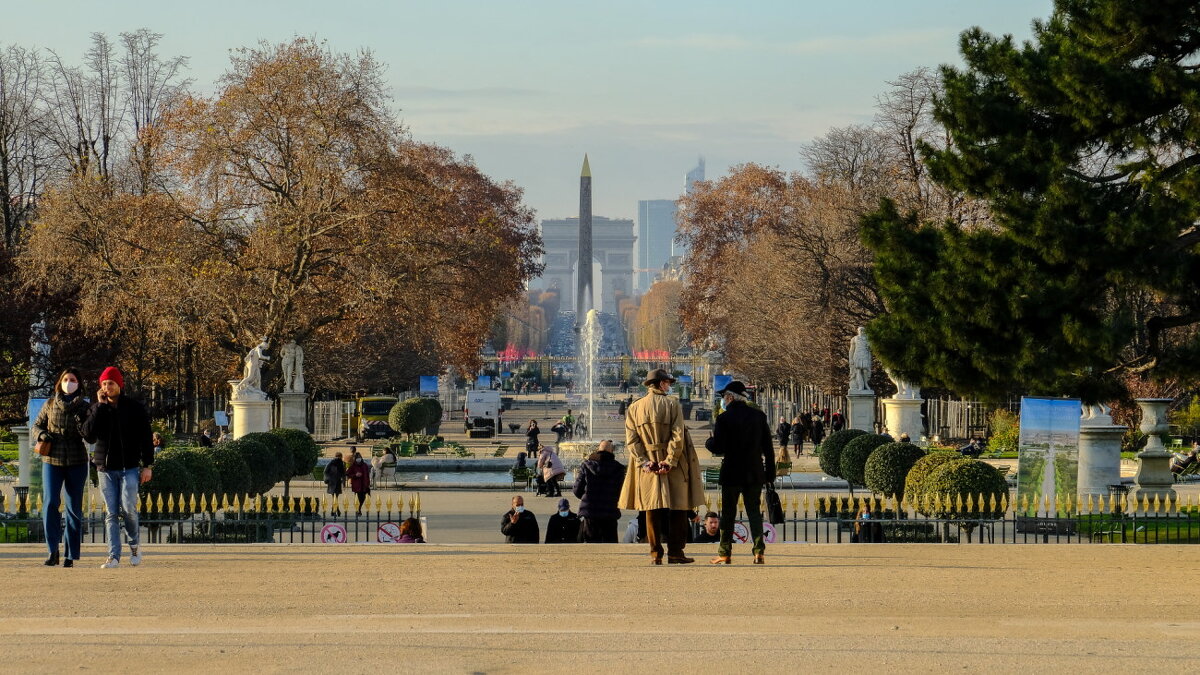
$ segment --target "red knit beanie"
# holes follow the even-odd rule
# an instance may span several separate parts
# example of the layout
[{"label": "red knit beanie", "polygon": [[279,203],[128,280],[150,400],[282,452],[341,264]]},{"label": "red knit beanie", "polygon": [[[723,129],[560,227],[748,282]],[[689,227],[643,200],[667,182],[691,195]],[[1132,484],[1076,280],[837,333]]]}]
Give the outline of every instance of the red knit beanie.
[{"label": "red knit beanie", "polygon": [[122,374],[118,368],[110,366],[103,370],[99,378],[99,381],[112,380],[123,390],[125,385]]}]

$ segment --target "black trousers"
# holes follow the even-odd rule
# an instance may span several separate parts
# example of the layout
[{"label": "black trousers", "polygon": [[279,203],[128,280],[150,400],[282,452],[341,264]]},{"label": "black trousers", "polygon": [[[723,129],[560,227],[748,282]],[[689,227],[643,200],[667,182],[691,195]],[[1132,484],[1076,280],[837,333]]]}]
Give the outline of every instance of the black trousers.
[{"label": "black trousers", "polygon": [[667,556],[672,557],[683,557],[686,543],[689,510],[658,509],[646,511],[647,538],[651,548],[652,558],[661,559],[663,555],[663,538],[667,540]]},{"label": "black trousers", "polygon": [[743,485],[721,485],[722,503],[720,525],[720,542],[718,548],[718,555],[727,556],[731,555],[733,530],[737,515],[738,497],[741,496],[744,502],[745,513],[753,543],[752,552],[756,554],[765,551],[761,505],[762,484],[747,484]]},{"label": "black trousers", "polygon": [[582,517],[580,526],[578,540],[582,543],[618,543],[617,531],[618,527],[618,518],[598,518]]}]

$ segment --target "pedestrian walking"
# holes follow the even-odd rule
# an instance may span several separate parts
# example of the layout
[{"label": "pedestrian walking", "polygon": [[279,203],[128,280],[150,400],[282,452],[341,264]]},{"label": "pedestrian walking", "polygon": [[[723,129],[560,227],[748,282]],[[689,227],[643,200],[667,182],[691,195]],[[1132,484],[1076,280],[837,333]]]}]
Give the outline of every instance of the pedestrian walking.
[{"label": "pedestrian walking", "polygon": [[782,446],[785,452],[789,444],[792,425],[787,420],[784,416],[779,417],[779,423],[776,429],[776,436],[780,445]]},{"label": "pedestrian walking", "polygon": [[124,394],[124,382],[122,372],[115,367],[108,367],[101,373],[96,401],[92,404],[81,427],[82,436],[87,442],[95,444],[91,462],[97,467],[101,492],[105,503],[108,540],[108,558],[101,568],[118,568],[121,555],[121,532],[123,523],[130,554],[129,563],[136,567],[142,560],[139,536],[138,503],[138,486],[152,479],[154,457],[149,415],[142,403]]},{"label": "pedestrian walking", "polygon": [[579,540],[585,543],[618,543],[617,527],[621,512],[617,505],[626,472],[625,466],[616,460],[613,451],[613,441],[602,440],[597,450],[584,461],[577,472],[573,493],[580,501],[579,509],[580,523]]},{"label": "pedestrian walking", "polygon": [[712,436],[706,442],[707,449],[714,455],[722,458],[719,482],[721,489],[721,539],[718,549],[718,555],[711,560],[711,564],[731,564],[733,526],[736,519],[739,497],[743,500],[747,519],[753,542],[754,564],[763,564],[765,552],[761,506],[761,493],[764,485],[772,482],[775,477],[775,465],[770,437],[771,433],[765,413],[749,405],[745,386],[742,382],[734,380],[718,393],[724,399],[726,410],[715,422]]},{"label": "pedestrian walking", "polygon": [[[63,539],[63,516],[66,522],[66,543],[62,561],[63,567],[72,567],[80,557],[82,530],[82,510],[84,483],[88,476],[88,457],[81,430],[89,406],[80,389],[81,377],[77,369],[70,367],[63,370],[56,381],[54,393],[44,404],[30,432],[42,455],[43,504],[42,513],[48,553],[44,565],[55,566],[60,562],[59,544]],[[65,491],[65,506],[61,498]],[[60,516],[60,505],[64,507]]]},{"label": "pedestrian walking", "polygon": [[[694,447],[683,423],[682,407],[678,398],[667,393],[675,380],[666,370],[658,369],[650,372],[643,384],[649,392],[629,407],[625,418],[626,446],[631,458],[618,504],[620,508],[647,512],[646,532],[651,551],[651,564],[661,565],[663,561],[663,539],[667,540],[666,555],[668,564],[685,564],[695,562],[684,555],[690,511],[704,501],[703,486]],[[663,516],[668,524],[664,533],[660,520]]]},{"label": "pedestrian walking", "polygon": [[540,431],[536,420],[530,419],[525,432],[527,438],[525,447],[528,454],[533,455],[537,450],[540,444],[538,438]]},{"label": "pedestrian walking", "polygon": [[789,430],[791,442],[793,444],[796,457],[800,457],[803,453],[803,446],[805,429],[801,415],[796,415],[793,419]]},{"label": "pedestrian walking", "polygon": [[346,467],[343,461],[343,456],[341,452],[336,452],[334,457],[326,466],[323,473],[323,479],[327,487],[327,493],[332,496],[333,505],[331,513],[335,516],[340,515],[340,511],[338,500],[342,493],[344,480],[346,475]]},{"label": "pedestrian walking", "polygon": [[356,495],[357,502],[356,515],[361,515],[362,507],[370,493],[370,468],[368,464],[362,456],[356,454],[354,460],[351,465],[347,470],[346,475],[349,479],[352,492]]}]

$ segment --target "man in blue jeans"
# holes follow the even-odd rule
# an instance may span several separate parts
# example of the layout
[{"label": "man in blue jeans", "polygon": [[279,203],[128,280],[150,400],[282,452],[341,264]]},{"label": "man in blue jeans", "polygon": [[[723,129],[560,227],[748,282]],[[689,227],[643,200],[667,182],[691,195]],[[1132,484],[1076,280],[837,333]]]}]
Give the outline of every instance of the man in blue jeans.
[{"label": "man in blue jeans", "polygon": [[109,555],[102,568],[115,568],[119,566],[121,549],[120,536],[123,521],[130,552],[129,564],[136,566],[141,562],[138,515],[138,486],[152,478],[153,449],[152,434],[148,413],[142,403],[121,394],[124,386],[122,373],[116,367],[108,367],[102,372],[96,401],[91,407],[81,429],[84,439],[95,444],[92,460],[98,470],[101,490],[105,504]]}]

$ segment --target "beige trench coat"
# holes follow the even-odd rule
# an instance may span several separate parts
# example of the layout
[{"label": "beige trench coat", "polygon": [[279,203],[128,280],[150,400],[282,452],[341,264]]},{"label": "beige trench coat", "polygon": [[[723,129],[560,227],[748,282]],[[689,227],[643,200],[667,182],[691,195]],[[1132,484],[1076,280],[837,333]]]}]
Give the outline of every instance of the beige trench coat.
[{"label": "beige trench coat", "polygon": [[[684,427],[682,409],[679,399],[652,389],[646,396],[631,404],[626,413],[626,449],[629,454],[629,465],[619,501],[618,508],[643,511],[665,508],[677,510],[690,510],[704,503],[704,489],[698,459],[690,435]],[[650,474],[642,470],[644,462],[667,462],[673,469],[665,475]]]}]

